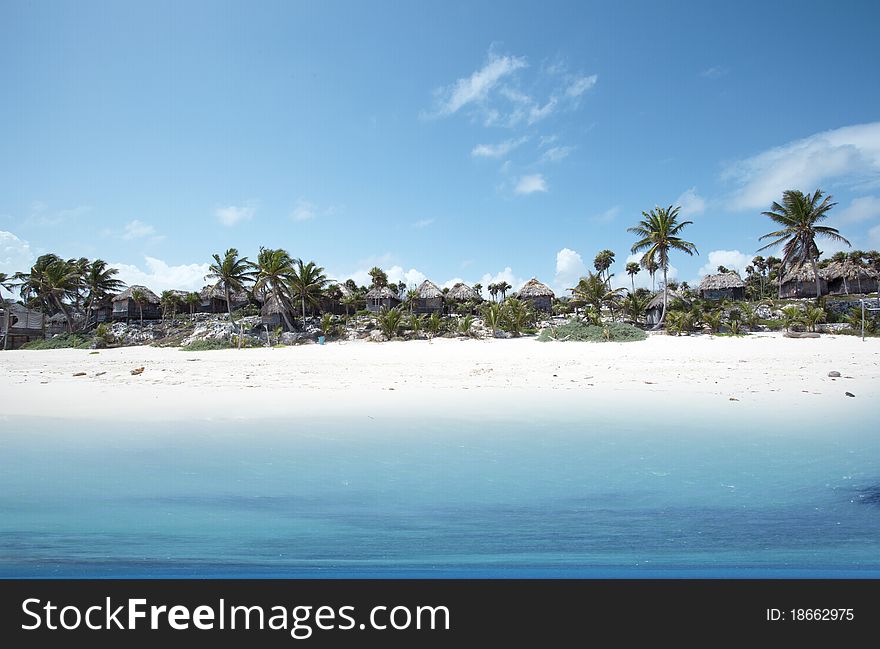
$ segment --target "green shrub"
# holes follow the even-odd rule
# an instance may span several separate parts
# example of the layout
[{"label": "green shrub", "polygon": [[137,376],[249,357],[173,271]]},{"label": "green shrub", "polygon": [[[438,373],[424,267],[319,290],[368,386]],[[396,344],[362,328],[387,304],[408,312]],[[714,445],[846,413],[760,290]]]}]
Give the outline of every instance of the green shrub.
[{"label": "green shrub", "polygon": [[181,351],[207,351],[234,348],[227,340],[197,340],[181,347]]},{"label": "green shrub", "polygon": [[571,319],[564,324],[542,331],[536,340],[543,342],[554,340],[565,341],[609,342],[624,342],[645,340],[648,336],[643,330],[625,323],[610,323],[604,326],[592,324],[576,319]]},{"label": "green shrub", "polygon": [[81,349],[90,349],[94,343],[94,339],[90,336],[85,336],[81,334],[60,334],[49,339],[32,341],[23,345],[20,349],[33,350],[45,350],[70,348]]}]

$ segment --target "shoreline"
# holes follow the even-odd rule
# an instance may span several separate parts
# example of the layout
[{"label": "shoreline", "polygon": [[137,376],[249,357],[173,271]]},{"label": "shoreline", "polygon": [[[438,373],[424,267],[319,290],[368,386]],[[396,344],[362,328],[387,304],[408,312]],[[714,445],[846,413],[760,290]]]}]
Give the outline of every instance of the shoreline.
[{"label": "shoreline", "polygon": [[[0,392],[5,396],[1,411],[8,417],[44,417],[69,419],[232,420],[369,413],[371,409],[383,416],[408,416],[414,407],[437,416],[464,409],[472,415],[491,414],[501,407],[514,410],[565,408],[571,404],[661,406],[666,401],[702,408],[770,406],[781,411],[816,406],[820,409],[866,407],[880,396],[880,340],[828,335],[818,339],[790,339],[769,332],[739,338],[650,336],[646,341],[622,343],[538,342],[531,338],[490,340],[442,339],[384,343],[354,342],[274,348],[185,352],[177,348],[131,347],[101,350],[96,355],[88,350],[7,351],[0,354]],[[131,369],[145,367],[143,374],[131,375]],[[830,371],[841,372],[841,378],[828,377]]]}]

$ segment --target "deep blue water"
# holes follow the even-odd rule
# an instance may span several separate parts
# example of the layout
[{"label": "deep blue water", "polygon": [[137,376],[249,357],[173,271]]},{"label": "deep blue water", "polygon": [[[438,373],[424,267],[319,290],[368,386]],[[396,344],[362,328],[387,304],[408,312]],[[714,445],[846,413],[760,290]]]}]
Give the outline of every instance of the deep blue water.
[{"label": "deep blue water", "polygon": [[574,410],[567,415],[516,417],[488,422],[455,418],[427,421],[415,413],[411,418],[326,417],[318,420],[171,424],[66,422],[4,418],[0,435],[0,577],[151,577],[184,576],[249,577],[880,577],[880,438],[864,415],[840,413],[832,417],[784,418],[762,426],[760,417],[711,419],[659,414],[629,423],[627,413],[591,414]]}]

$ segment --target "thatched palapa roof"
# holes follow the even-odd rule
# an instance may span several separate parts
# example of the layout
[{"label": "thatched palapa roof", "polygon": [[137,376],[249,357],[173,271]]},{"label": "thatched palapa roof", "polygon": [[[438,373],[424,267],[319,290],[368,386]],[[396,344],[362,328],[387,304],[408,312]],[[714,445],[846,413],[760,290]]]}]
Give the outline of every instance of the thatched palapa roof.
[{"label": "thatched palapa roof", "polygon": [[137,285],[132,285],[112,298],[112,302],[123,301],[132,299],[133,291],[138,290],[145,295],[146,303],[158,304],[160,302],[160,298],[153,292],[145,286]]},{"label": "thatched palapa roof", "polygon": [[387,286],[383,286],[379,287],[373,287],[367,292],[365,297],[369,299],[399,299],[398,295]]},{"label": "thatched palapa roof", "polygon": [[518,298],[529,298],[546,297],[555,298],[555,293],[548,286],[542,283],[535,278],[532,278],[524,284],[517,294]]},{"label": "thatched palapa roof", "polygon": [[835,261],[831,263],[825,268],[820,270],[820,276],[828,280],[843,279],[850,281],[866,280],[877,279],[879,274],[873,268],[867,267],[861,267],[853,261],[848,260],[846,261]]},{"label": "thatched palapa roof", "polygon": [[435,284],[429,280],[425,280],[417,289],[417,297],[420,299],[431,299],[442,298],[443,294],[440,288]]},{"label": "thatched palapa roof", "polygon": [[264,301],[261,308],[261,316],[265,316],[279,314],[284,312],[288,312],[288,309],[271,294],[269,294]]},{"label": "thatched palapa roof", "polygon": [[726,273],[711,274],[704,277],[701,282],[699,288],[700,291],[745,288],[745,283],[736,272],[728,272]]},{"label": "thatched palapa roof", "polygon": [[[220,284],[204,286],[199,292],[200,299],[206,302],[211,299],[215,298],[225,301],[226,298],[224,289]],[[234,303],[246,303],[248,300],[248,296],[246,292],[242,291],[231,291],[230,294],[231,301]]]},{"label": "thatched palapa roof", "polygon": [[479,301],[483,298],[471,287],[462,282],[458,282],[448,291],[447,298],[461,302],[465,302],[470,300]]},{"label": "thatched palapa roof", "polygon": [[[648,303],[646,310],[658,309],[662,309],[663,301],[663,292],[659,291]],[[680,292],[669,290],[667,298],[667,302],[670,306],[674,300],[681,300],[689,305],[691,301],[687,300]]]},{"label": "thatched palapa roof", "polygon": [[[783,284],[794,281],[803,282],[815,282],[815,275],[811,264],[802,264],[788,270],[783,277]],[[820,268],[819,273],[820,279],[825,279],[825,271]]]}]

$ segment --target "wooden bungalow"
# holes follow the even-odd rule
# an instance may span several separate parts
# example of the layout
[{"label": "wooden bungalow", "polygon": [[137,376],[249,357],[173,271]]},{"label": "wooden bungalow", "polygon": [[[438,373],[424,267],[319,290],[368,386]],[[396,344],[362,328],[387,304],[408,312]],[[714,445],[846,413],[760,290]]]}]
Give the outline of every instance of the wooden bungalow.
[{"label": "wooden bungalow", "polygon": [[283,313],[287,313],[287,319],[293,324],[297,322],[296,317],[287,306],[277,300],[273,295],[268,294],[263,302],[261,309],[261,324],[265,325],[273,330],[280,326],[284,331],[289,330],[284,318]]},{"label": "wooden bungalow", "polygon": [[555,297],[555,293],[546,285],[542,283],[535,278],[532,278],[517,292],[516,297],[522,301],[530,303],[536,311],[550,313],[552,310],[552,302]]},{"label": "wooden bungalow", "polygon": [[[812,265],[807,263],[798,266],[792,269],[783,276],[780,294],[781,298],[816,298],[816,282],[813,270]],[[819,275],[819,284],[820,294],[824,295],[828,293],[828,285],[823,272],[820,268]]]},{"label": "wooden bungalow", "polygon": [[[134,284],[112,298],[112,319],[117,320],[140,320],[142,312],[143,320],[159,320],[162,315],[160,304],[160,298],[148,288]],[[142,304],[138,305],[131,296],[137,289],[144,294],[145,298]]]},{"label": "wooden bungalow", "polygon": [[45,318],[42,312],[28,308],[16,303],[5,303],[0,309],[0,349],[17,349],[28,342],[43,339],[45,335]]},{"label": "wooden bungalow", "polygon": [[414,312],[418,314],[430,314],[436,312],[442,312],[444,305],[444,295],[439,287],[429,280],[425,280],[417,289],[417,297],[414,306]]},{"label": "wooden bungalow", "polygon": [[401,300],[396,293],[386,286],[374,287],[366,293],[366,306],[369,311],[373,313],[379,313],[383,307],[390,309],[394,308],[401,304]]},{"label": "wooden bungalow", "polygon": [[113,308],[112,300],[108,297],[94,304],[90,312],[90,321],[89,326],[95,325],[108,322],[112,320]]},{"label": "wooden bungalow", "polygon": [[828,293],[833,295],[862,294],[876,293],[878,289],[878,273],[871,267],[862,267],[852,260],[847,259],[843,261],[833,261],[825,268],[820,270],[820,276],[826,281]]},{"label": "wooden bungalow", "polygon": [[[663,292],[659,291],[649,302],[645,311],[646,325],[653,326],[658,324],[662,316],[663,308]],[[667,305],[669,309],[676,304],[682,304],[689,309],[691,304],[680,292],[670,290],[667,296]]]},{"label": "wooden bungalow", "polygon": [[745,298],[745,283],[736,272],[727,272],[725,273],[711,274],[704,277],[701,282],[699,288],[699,293],[701,298],[709,300],[721,300],[725,299],[736,300],[741,300]]},{"label": "wooden bungalow", "polygon": [[333,284],[326,289],[320,299],[319,307],[320,313],[329,313],[335,315],[349,315],[353,313],[357,310],[355,305],[351,300],[355,293],[348,287],[343,284]]},{"label": "wooden bungalow", "polygon": [[[211,286],[204,286],[199,293],[200,301],[198,312],[205,313],[219,314],[228,312],[225,290],[222,286],[217,285]],[[250,300],[246,292],[236,292],[232,291],[230,294],[232,310],[240,309],[248,304]]]}]

